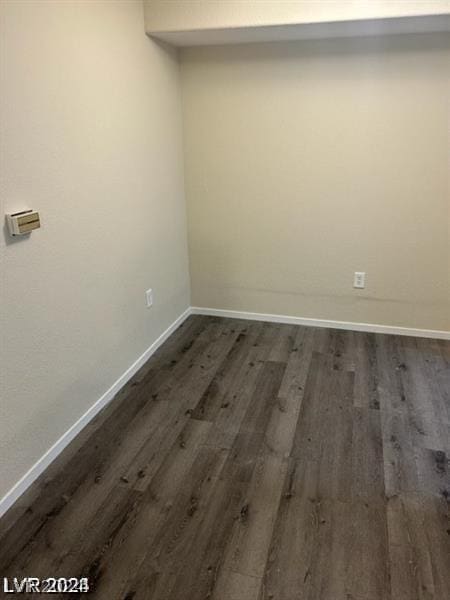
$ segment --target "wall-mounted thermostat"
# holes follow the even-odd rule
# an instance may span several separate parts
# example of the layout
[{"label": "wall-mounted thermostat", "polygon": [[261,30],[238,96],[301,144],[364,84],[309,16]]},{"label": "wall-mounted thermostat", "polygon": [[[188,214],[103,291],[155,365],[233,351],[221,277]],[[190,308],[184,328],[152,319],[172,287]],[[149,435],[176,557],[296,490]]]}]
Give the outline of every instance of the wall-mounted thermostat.
[{"label": "wall-mounted thermostat", "polygon": [[40,227],[40,220],[38,212],[31,209],[5,215],[10,235],[15,236],[30,233],[31,231]]}]

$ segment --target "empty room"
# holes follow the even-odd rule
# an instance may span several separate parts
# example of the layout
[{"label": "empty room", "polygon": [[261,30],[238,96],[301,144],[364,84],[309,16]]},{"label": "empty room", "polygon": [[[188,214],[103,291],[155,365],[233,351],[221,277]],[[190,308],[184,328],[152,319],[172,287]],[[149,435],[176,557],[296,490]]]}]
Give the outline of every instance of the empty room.
[{"label": "empty room", "polygon": [[450,600],[450,2],[445,0],[0,0],[0,559],[0,597],[118,600]]}]

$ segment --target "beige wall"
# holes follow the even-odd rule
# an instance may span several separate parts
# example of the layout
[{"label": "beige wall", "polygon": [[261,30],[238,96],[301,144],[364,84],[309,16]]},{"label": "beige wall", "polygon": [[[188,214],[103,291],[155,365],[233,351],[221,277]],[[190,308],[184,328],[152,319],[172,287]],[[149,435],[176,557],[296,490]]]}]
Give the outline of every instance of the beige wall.
[{"label": "beige wall", "polygon": [[[1,213],[28,205],[41,211],[42,227],[28,238],[12,243],[1,230],[1,312],[0,498],[189,305],[189,290],[183,181],[178,62],[174,53],[155,44],[144,35],[142,1],[32,2],[1,1]],[[145,308],[144,291],[151,286],[154,291],[154,308]]]},{"label": "beige wall", "polygon": [[155,32],[266,26],[361,19],[441,14],[450,12],[450,2],[445,0],[332,0],[171,0],[145,0],[146,31]]},{"label": "beige wall", "polygon": [[[182,70],[186,181],[193,305],[209,307],[450,331],[449,256],[449,176],[448,103],[449,43],[442,34],[389,37],[189,49],[182,52]],[[366,290],[352,289],[353,271],[367,272]]]}]

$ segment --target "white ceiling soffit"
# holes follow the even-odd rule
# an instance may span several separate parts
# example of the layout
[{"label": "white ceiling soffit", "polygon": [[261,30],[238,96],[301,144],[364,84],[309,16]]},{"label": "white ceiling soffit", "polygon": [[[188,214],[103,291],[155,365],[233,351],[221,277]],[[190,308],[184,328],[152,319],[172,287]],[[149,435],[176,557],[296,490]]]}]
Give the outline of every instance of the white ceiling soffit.
[{"label": "white ceiling soffit", "polygon": [[209,29],[186,31],[168,31],[148,32],[151,36],[179,47],[278,41],[289,40],[300,40],[401,34],[409,33],[450,32],[450,14],[435,15],[342,21],[296,24]]}]

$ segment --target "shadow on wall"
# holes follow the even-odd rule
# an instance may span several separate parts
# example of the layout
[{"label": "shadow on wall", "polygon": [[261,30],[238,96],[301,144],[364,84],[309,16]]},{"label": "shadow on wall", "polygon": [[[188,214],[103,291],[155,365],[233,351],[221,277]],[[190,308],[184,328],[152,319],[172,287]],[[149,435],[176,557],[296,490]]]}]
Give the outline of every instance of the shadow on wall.
[{"label": "shadow on wall", "polygon": [[25,241],[30,239],[32,231],[23,235],[13,236],[10,235],[6,221],[6,217],[5,216],[5,221],[3,227],[3,234],[5,241],[5,245],[11,245],[16,243]]},{"label": "shadow on wall", "polygon": [[416,50],[419,42],[421,51],[446,50],[448,46],[448,35],[437,33],[422,33],[403,35],[382,35],[381,31],[379,36],[318,39],[278,41],[257,43],[227,44],[191,48],[188,47],[182,50],[182,58],[185,51],[192,63],[197,61],[203,63],[221,61],[225,49],[227,63],[235,62],[240,64],[244,60],[266,61],[271,60],[296,61],[300,58],[306,58],[313,59],[325,56],[338,58],[347,55],[373,55],[377,58],[380,53],[408,53]]}]

